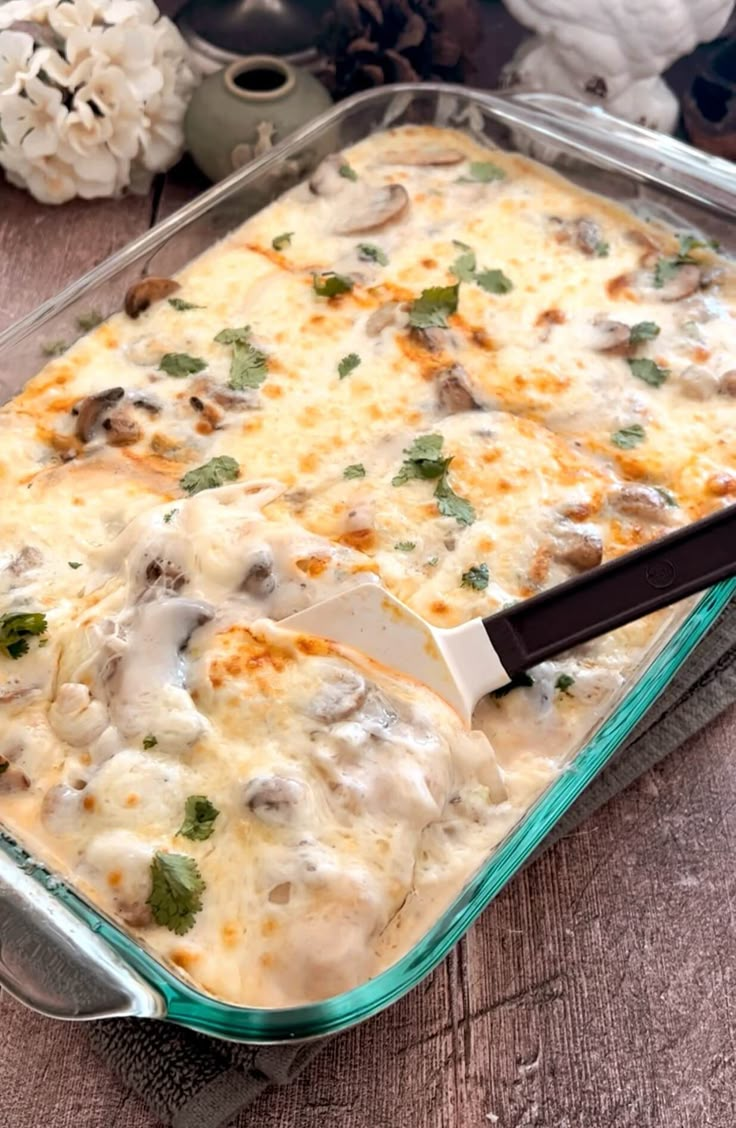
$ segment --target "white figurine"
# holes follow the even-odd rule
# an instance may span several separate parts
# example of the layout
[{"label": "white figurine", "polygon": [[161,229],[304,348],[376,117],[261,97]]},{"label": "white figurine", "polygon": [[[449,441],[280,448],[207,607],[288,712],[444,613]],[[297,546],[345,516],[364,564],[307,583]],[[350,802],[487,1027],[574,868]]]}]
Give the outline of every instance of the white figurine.
[{"label": "white figurine", "polygon": [[672,133],[678,117],[678,101],[661,77],[661,72],[700,43],[715,38],[725,25],[734,5],[731,0],[604,0],[505,0],[506,7],[518,21],[538,33],[523,44],[501,73],[503,86],[552,92],[603,105],[610,112],[634,122]]}]

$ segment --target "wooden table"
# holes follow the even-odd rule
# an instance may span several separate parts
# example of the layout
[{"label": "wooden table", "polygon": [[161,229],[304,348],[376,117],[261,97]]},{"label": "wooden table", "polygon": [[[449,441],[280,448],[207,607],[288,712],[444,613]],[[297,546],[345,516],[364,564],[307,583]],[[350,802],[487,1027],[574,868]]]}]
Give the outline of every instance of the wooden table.
[{"label": "wooden table", "polygon": [[[736,1123],[736,888],[732,855],[736,836],[736,713],[735,709],[632,787],[521,875],[488,910],[449,960],[415,991],[387,1013],[332,1042],[294,1085],[271,1095],[238,1123],[268,1128],[472,1128],[733,1128]],[[184,202],[204,185],[186,162],[145,197],[45,208],[0,182],[0,329]],[[84,1027],[46,1021],[0,995],[0,1128],[154,1128],[155,1120],[89,1052]]]}]

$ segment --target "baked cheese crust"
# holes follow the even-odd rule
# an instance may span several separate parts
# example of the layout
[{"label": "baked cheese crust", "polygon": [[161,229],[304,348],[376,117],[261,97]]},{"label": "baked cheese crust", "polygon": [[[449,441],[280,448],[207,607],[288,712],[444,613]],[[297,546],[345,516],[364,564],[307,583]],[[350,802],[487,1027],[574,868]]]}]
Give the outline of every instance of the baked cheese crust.
[{"label": "baked cheese crust", "polygon": [[126,307],[50,362],[0,413],[0,820],[22,843],[194,985],[229,1002],[278,1008],[326,998],[375,976],[416,942],[565,763],[611,704],[672,615],[662,613],[541,665],[521,684],[481,702],[469,732],[450,708],[424,687],[341,647],[284,630],[281,619],[366,577],[382,583],[433,624],[449,627],[522,599],[733,501],[736,491],[736,273],[709,245],[638,218],[519,155],[485,149],[458,132],[418,126],[380,132],[336,157],[169,280],[147,280],[127,296]]}]

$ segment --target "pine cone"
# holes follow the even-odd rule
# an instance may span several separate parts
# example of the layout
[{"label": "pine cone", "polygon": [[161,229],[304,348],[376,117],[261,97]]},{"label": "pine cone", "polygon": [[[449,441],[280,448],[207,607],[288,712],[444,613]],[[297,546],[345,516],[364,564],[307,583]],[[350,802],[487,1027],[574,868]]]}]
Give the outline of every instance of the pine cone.
[{"label": "pine cone", "polygon": [[319,45],[325,60],[319,76],[336,99],[386,83],[428,80],[462,81],[472,68],[471,57],[478,48],[481,30],[481,22],[476,0],[336,0],[334,7],[326,16]]}]

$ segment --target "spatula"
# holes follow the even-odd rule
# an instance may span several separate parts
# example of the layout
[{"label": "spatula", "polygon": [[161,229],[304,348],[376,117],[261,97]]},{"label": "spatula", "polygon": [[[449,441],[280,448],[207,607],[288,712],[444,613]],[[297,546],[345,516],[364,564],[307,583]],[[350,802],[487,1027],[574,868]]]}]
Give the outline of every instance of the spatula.
[{"label": "spatula", "polygon": [[736,504],[545,592],[485,618],[477,618],[452,629],[433,628],[377,583],[363,583],[282,620],[282,626],[351,646],[383,664],[426,684],[454,707],[467,724],[478,699],[545,659],[736,575]]}]

